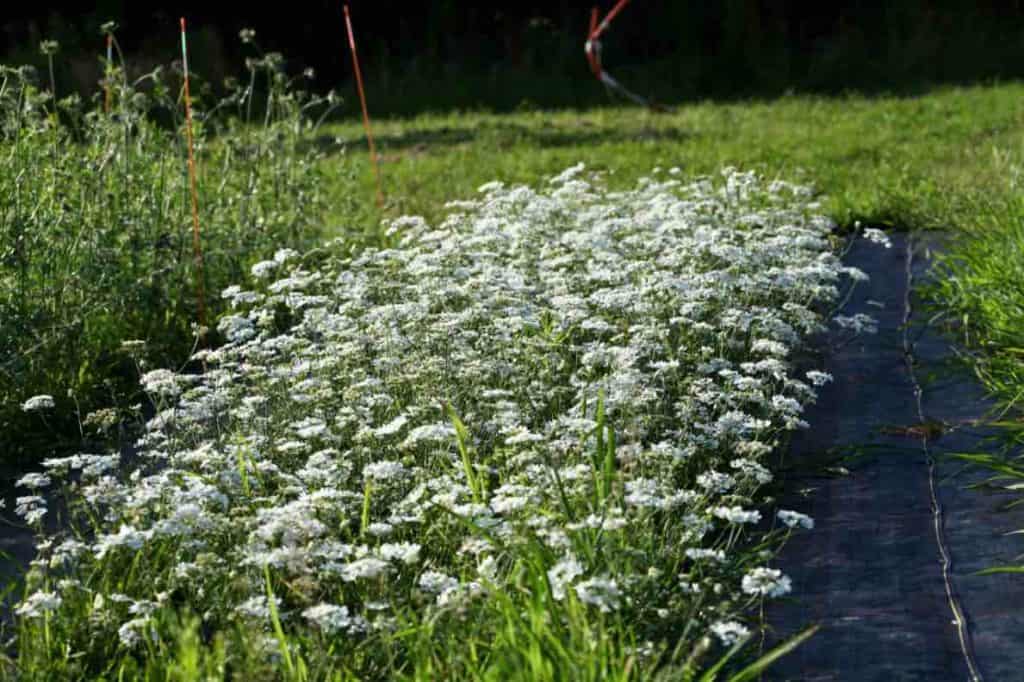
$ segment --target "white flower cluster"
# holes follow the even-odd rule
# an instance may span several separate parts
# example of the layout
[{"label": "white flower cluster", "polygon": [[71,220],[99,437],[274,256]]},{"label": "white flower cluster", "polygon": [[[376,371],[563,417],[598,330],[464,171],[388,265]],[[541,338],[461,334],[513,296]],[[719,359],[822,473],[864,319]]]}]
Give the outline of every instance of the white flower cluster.
[{"label": "white flower cluster", "polygon": [[31,397],[22,404],[22,410],[26,412],[41,412],[45,410],[49,410],[54,408],[55,404],[54,398],[50,395],[44,394]]},{"label": "white flower cluster", "polygon": [[[95,565],[124,566],[140,555],[132,600],[152,599],[161,590],[201,611],[208,627],[227,627],[240,618],[269,619],[268,576],[288,582],[276,607],[285,626],[338,634],[337,655],[359,645],[361,633],[395,627],[397,614],[457,618],[516,580],[516,572],[542,558],[552,602],[644,620],[699,612],[706,630],[728,645],[749,635],[741,621],[755,600],[787,593],[790,580],[771,568],[748,570],[745,539],[776,531],[761,526],[762,486],[772,479],[767,457],[786,431],[807,426],[798,416],[828,375],[797,376],[795,364],[805,338],[823,328],[820,313],[851,275],[831,250],[829,221],[815,214],[806,189],[727,169],[719,181],[643,180],[635,190],[612,192],[588,184],[583,167],[573,167],[541,190],[490,183],[436,228],[417,218],[395,221],[398,246],[344,257],[326,249],[306,257],[285,251],[253,268],[255,292],[231,287],[232,312],[217,325],[228,345],[199,353],[209,369],[198,378],[156,369],[143,376],[144,389],[163,400],[139,445],[140,469],[120,478],[103,471],[81,478],[79,507],[99,524],[83,546],[51,563],[54,582],[70,574],[101,587]],[[22,606],[27,615],[58,607],[61,596],[45,594]],[[48,476],[61,479],[77,464],[53,460]],[[784,525],[811,527],[808,517],[780,511]],[[143,636],[126,614],[122,641]],[[41,500],[22,498],[26,512],[41,508]],[[75,627],[109,627],[95,618]]]}]

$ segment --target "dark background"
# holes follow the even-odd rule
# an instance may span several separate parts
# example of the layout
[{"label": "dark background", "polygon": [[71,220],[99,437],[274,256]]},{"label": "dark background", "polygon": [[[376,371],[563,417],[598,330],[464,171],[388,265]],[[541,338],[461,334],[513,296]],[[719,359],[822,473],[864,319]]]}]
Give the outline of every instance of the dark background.
[{"label": "dark background", "polygon": [[[891,2],[858,0],[720,0],[716,2],[633,0],[616,20],[605,40],[605,66],[624,84],[669,103],[704,98],[772,96],[787,92],[916,92],[936,85],[1016,78],[1024,75],[1024,9],[1020,0],[895,0]],[[587,72],[582,45],[592,2],[511,0],[486,4],[459,1],[409,2],[354,0],[350,3],[370,100],[380,115],[457,107],[587,106],[607,101],[607,96]],[[103,43],[98,26],[111,18],[121,26],[117,35],[134,68],[141,70],[179,57],[177,17],[188,16],[192,67],[215,83],[228,74],[238,74],[251,49],[238,41],[239,28],[254,27],[261,48],[285,53],[290,70],[317,69],[317,89],[337,87],[347,96],[352,76],[339,1],[298,0],[288,3],[252,3],[240,11],[234,3],[101,0],[89,3],[8,3],[0,17],[0,54],[6,63],[43,63],[36,49],[41,38],[55,38],[63,45],[57,62],[61,88],[94,89]],[[606,12],[613,3],[607,0],[598,4]]]}]

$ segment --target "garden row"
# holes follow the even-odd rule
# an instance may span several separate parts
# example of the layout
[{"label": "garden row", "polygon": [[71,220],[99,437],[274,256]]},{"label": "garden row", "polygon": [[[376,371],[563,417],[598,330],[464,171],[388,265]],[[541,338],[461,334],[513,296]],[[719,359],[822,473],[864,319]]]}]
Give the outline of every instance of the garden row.
[{"label": "garden row", "polygon": [[[45,461],[45,471],[24,477],[18,511],[40,529],[38,548],[17,613],[16,664],[25,679],[130,677],[342,679],[683,679],[724,666],[750,680],[773,656],[757,659],[758,605],[790,591],[790,580],[771,565],[773,552],[792,529],[814,524],[800,512],[774,508],[770,496],[772,455],[803,422],[800,413],[829,376],[801,366],[801,350],[824,323],[844,284],[864,277],[838,260],[831,228],[807,189],[731,170],[687,185],[663,174],[624,191],[609,191],[579,166],[570,168],[541,189],[489,183],[477,200],[451,203],[451,215],[435,228],[419,218],[398,218],[388,232],[393,248],[369,248],[353,258],[338,242],[304,254],[285,248],[221,294],[231,309],[216,325],[226,344],[194,353],[201,374],[150,370],[141,383],[158,407],[131,459],[88,453]],[[64,531],[43,532],[46,515],[59,497],[67,511]],[[854,329],[868,321],[838,317]]]}]

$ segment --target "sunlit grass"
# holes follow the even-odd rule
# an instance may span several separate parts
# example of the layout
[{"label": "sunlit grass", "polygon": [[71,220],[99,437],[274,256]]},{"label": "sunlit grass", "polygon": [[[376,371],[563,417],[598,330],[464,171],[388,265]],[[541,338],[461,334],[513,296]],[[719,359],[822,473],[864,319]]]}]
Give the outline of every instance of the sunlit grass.
[{"label": "sunlit grass", "polygon": [[[629,106],[579,111],[531,111],[500,115],[483,112],[458,112],[391,119],[371,105],[390,211],[438,217],[449,198],[470,194],[477,186],[492,179],[526,183],[582,160],[590,167],[612,170],[611,183],[626,187],[653,166],[681,166],[686,176],[712,174],[727,165],[811,184],[825,194],[825,208],[840,224],[851,225],[856,220],[905,228],[968,228],[976,221],[971,209],[958,201],[981,192],[992,198],[1012,194],[1008,181],[1021,164],[1024,140],[1023,85],[1013,83],[988,87],[945,88],[917,97],[786,97],[775,100],[728,103],[681,103],[673,113],[661,114]],[[329,135],[348,142],[346,160],[357,164],[362,185],[353,199],[368,207],[373,203],[372,177],[358,120],[329,126]]]}]

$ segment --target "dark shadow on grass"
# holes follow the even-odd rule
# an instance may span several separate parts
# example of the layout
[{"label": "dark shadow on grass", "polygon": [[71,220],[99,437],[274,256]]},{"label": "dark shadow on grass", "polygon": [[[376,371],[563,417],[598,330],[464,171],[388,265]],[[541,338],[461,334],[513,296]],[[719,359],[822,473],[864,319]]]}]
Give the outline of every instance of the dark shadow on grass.
[{"label": "dark shadow on grass", "polygon": [[[677,143],[697,138],[699,134],[693,131],[676,128],[654,128],[628,129],[600,127],[581,119],[576,125],[554,125],[549,123],[534,127],[508,121],[487,121],[465,126],[451,126],[414,130],[395,135],[375,135],[376,145],[381,154],[386,155],[390,152],[406,152],[427,153],[436,148],[447,148],[470,144],[485,138],[498,148],[525,145],[541,148],[557,148],[632,142],[664,142]],[[337,148],[339,143],[346,149],[366,150],[368,146],[364,134],[343,138],[322,135],[311,142],[323,150]]]}]

